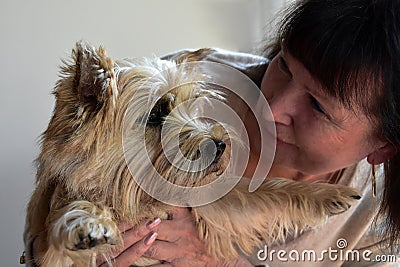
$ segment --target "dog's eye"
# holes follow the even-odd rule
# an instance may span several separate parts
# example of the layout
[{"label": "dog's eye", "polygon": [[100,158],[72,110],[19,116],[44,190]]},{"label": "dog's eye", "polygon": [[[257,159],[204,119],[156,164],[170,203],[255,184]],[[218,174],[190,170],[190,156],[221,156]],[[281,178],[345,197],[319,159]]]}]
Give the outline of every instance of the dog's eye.
[{"label": "dog's eye", "polygon": [[147,120],[147,125],[150,126],[157,126],[162,124],[165,118],[169,113],[169,106],[167,101],[163,101],[156,104],[151,111]]}]

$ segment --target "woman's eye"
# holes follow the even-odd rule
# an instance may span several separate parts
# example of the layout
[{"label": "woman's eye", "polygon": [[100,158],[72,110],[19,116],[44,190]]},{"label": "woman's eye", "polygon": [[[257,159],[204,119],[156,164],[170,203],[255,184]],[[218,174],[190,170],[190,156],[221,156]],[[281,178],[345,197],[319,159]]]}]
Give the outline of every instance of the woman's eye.
[{"label": "woman's eye", "polygon": [[278,65],[280,70],[284,73],[290,76],[292,76],[292,75],[286,62],[284,58],[280,56],[278,58]]},{"label": "woman's eye", "polygon": [[320,113],[324,115],[328,115],[327,114],[323,108],[321,106],[317,100],[312,96],[310,96],[311,103],[314,109]]}]

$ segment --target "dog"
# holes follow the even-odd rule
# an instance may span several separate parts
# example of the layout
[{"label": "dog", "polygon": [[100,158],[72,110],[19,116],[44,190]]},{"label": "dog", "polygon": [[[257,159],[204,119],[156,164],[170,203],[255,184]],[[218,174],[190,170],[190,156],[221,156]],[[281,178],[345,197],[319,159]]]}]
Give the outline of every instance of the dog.
[{"label": "dog", "polygon": [[[202,100],[217,99],[224,102],[225,96],[218,89],[201,82],[201,74],[192,72],[186,63],[201,61],[214,50],[206,49],[185,53],[167,60],[156,58],[115,61],[108,56],[104,48],[96,48],[85,42],[78,42],[73,50],[71,60],[61,67],[61,77],[54,89],[56,102],[52,118],[42,136],[40,153],[36,161],[37,167],[36,187],[28,203],[26,225],[24,237],[26,244],[39,243],[35,252],[35,260],[39,266],[95,266],[96,257],[103,256],[111,265],[110,252],[123,246],[123,238],[117,226],[126,221],[137,224],[156,217],[167,219],[175,206],[155,198],[139,184],[146,180],[158,192],[164,190],[151,180],[159,177],[175,185],[194,188],[214,182],[228,168],[232,144],[227,125],[200,117],[193,119],[192,111],[202,107]],[[241,179],[233,189],[217,200],[207,204],[195,206],[190,209],[197,227],[199,236],[205,243],[210,254],[217,258],[233,259],[238,256],[238,249],[249,254],[254,247],[284,240],[287,236],[323,224],[328,216],[344,212],[360,198],[359,192],[350,188],[332,184],[299,182],[280,178],[265,180],[255,192],[249,193],[247,179]],[[184,159],[192,161],[199,159],[201,147],[211,142],[216,148],[205,167],[193,170],[193,166],[186,164]],[[169,151],[173,158],[173,164],[162,146],[162,136],[177,140],[179,151]],[[143,257],[133,264],[140,265],[154,264],[154,260]],[[124,135],[128,132],[131,138],[124,143]],[[191,101],[189,106],[181,105],[187,101]]]}]

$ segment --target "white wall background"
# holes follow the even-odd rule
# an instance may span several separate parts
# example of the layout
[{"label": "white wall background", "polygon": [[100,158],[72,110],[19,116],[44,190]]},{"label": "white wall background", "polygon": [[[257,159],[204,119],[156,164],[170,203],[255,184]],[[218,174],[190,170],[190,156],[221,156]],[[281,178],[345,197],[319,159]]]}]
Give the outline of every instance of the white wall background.
[{"label": "white wall background", "polygon": [[211,46],[240,51],[251,51],[260,41],[264,33],[263,27],[268,20],[287,0],[145,0],[116,1],[96,0],[76,0],[62,1],[58,0],[12,1],[0,0],[0,75],[1,79],[0,114],[1,123],[0,140],[0,168],[1,172],[0,197],[0,267],[18,266],[18,258],[23,249],[22,236],[26,204],[33,187],[35,172],[33,161],[39,150],[37,141],[40,134],[46,127],[53,109],[53,97],[50,93],[56,81],[60,59],[67,57],[76,41],[82,39],[89,41],[96,45],[104,45],[112,57],[119,58],[164,54],[182,48],[207,47]]}]

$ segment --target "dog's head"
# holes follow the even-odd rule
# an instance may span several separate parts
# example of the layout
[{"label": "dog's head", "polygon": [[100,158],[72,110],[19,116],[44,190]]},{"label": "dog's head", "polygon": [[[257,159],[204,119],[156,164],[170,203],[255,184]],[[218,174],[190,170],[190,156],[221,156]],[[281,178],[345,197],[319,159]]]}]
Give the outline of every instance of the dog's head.
[{"label": "dog's head", "polygon": [[74,191],[100,192],[112,186],[120,190],[124,187],[131,187],[134,182],[132,177],[139,180],[154,179],[156,174],[172,183],[183,186],[199,186],[214,180],[224,171],[228,164],[230,155],[230,138],[224,125],[210,118],[201,117],[203,110],[213,100],[223,101],[223,96],[216,87],[205,83],[203,75],[192,68],[190,64],[176,64],[181,62],[167,61],[156,58],[148,59],[113,61],[102,48],[97,49],[85,43],[78,43],[72,53],[72,62],[66,63],[62,69],[61,78],[55,88],[56,103],[54,113],[48,128],[44,133],[42,151],[38,160],[39,166],[39,176],[50,175],[65,182],[67,187]]}]

